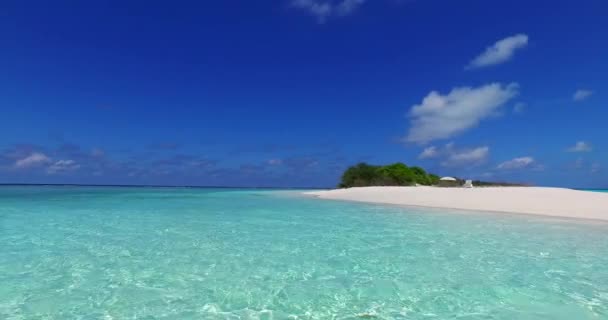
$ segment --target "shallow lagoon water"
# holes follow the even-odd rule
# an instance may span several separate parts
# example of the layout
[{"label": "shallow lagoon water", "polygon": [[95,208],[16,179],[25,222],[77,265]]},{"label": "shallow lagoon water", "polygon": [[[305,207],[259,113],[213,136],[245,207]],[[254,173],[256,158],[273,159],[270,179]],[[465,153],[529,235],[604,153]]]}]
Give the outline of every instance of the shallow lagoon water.
[{"label": "shallow lagoon water", "polygon": [[517,215],[451,212],[320,200],[304,197],[297,191],[170,188],[52,187],[6,187],[0,187],[0,316],[4,319],[608,319],[608,224]]}]

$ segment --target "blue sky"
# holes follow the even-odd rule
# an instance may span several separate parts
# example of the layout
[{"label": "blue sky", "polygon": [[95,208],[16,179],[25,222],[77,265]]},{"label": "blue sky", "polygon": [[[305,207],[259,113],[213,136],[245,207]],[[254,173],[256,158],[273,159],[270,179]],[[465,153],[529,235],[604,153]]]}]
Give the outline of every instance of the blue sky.
[{"label": "blue sky", "polygon": [[421,166],[440,175],[574,187],[608,187],[608,40],[608,4],[601,0],[537,2],[521,1],[278,0],[274,1],[84,1],[4,1],[0,6],[0,38],[2,42],[0,65],[0,183],[59,183],[261,186],[334,186],[345,167],[360,161],[378,164],[400,161]]}]

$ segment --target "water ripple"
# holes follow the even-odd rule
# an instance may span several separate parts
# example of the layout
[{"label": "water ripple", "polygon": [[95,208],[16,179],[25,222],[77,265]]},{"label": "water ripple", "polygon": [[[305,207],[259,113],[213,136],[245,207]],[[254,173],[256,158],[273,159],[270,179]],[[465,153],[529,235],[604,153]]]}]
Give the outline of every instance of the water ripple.
[{"label": "water ripple", "polygon": [[608,226],[530,217],[475,214],[453,214],[437,211],[323,201],[298,197],[295,193],[242,190],[101,188],[19,188],[1,187],[0,195],[0,318],[5,319],[608,319]]}]

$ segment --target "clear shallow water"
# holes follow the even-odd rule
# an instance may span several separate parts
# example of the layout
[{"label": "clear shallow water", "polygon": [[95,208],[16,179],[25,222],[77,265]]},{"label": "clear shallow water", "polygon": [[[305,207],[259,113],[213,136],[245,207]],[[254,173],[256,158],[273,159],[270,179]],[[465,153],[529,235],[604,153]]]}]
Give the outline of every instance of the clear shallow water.
[{"label": "clear shallow water", "polygon": [[608,319],[608,225],[544,219],[530,216],[502,216],[479,214],[458,214],[403,208],[345,203],[302,198],[293,192],[197,189],[58,187],[0,187],[0,318],[7,319]]},{"label": "clear shallow water", "polygon": [[582,189],[586,191],[599,192],[608,193],[608,189]]}]

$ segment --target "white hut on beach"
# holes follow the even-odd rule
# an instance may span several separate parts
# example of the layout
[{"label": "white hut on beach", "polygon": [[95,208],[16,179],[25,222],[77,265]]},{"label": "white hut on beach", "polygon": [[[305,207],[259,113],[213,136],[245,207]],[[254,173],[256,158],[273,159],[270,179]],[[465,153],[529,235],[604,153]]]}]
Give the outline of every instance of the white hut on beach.
[{"label": "white hut on beach", "polygon": [[439,179],[438,186],[443,187],[455,187],[459,186],[458,180],[456,178],[447,176]]}]

